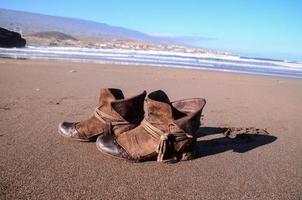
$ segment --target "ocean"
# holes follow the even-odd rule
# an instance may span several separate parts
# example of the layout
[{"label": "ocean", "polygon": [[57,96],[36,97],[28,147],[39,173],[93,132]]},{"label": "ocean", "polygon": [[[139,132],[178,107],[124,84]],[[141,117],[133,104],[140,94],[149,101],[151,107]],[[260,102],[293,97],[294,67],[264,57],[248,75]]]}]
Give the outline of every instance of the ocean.
[{"label": "ocean", "polygon": [[271,76],[295,78],[302,78],[302,62],[293,62],[282,60],[277,60],[258,58],[250,58],[237,56],[217,55],[208,53],[206,54],[186,53],[149,50],[148,51],[140,50],[110,49],[76,48],[78,47],[34,47],[30,46],[23,48],[0,48],[0,58],[29,59],[50,59],[83,62],[89,62],[115,64],[138,65],[147,65],[159,67],[165,67],[184,68],[204,70],[229,72],[249,74]]}]

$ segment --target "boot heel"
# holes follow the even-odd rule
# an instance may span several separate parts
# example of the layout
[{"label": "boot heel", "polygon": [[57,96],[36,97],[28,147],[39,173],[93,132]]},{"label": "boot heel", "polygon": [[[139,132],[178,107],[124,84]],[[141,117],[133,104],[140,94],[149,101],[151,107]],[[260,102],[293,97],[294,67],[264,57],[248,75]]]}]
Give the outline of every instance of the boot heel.
[{"label": "boot heel", "polygon": [[182,161],[191,160],[195,158],[196,154],[196,148],[195,150],[196,142],[196,138],[192,138],[187,140],[185,146],[184,144],[184,148],[181,152],[180,150],[180,160]]},{"label": "boot heel", "polygon": [[194,151],[192,152],[186,152],[181,155],[181,161],[185,161],[194,159],[195,157],[195,152]]}]

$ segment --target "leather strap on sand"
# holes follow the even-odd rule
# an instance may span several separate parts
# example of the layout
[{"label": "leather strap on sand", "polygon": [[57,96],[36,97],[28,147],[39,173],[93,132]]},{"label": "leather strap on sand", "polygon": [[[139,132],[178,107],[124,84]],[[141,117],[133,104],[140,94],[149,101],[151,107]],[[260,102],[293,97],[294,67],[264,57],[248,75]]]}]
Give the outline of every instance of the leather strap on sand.
[{"label": "leather strap on sand", "polygon": [[125,125],[130,124],[129,122],[123,119],[117,119],[117,118],[106,113],[102,111],[97,108],[96,108],[94,112],[94,116],[98,119],[107,126],[105,126],[104,134],[108,135],[112,135],[112,126],[119,125]]},{"label": "leather strap on sand", "polygon": [[222,133],[227,137],[232,138],[236,138],[237,135],[248,134],[257,134],[255,135],[260,134],[267,135],[269,134],[267,130],[265,129],[259,129],[254,127],[244,128],[233,127],[229,127],[227,128],[223,128],[227,130],[226,131]]},{"label": "leather strap on sand", "polygon": [[170,159],[164,159],[166,153],[167,153],[169,139],[172,135],[175,141],[180,141],[192,137],[184,132],[174,133],[166,133],[154,126],[144,118],[142,122],[141,121],[141,126],[146,130],[148,134],[154,138],[154,139],[159,140],[159,143],[156,151],[158,154],[157,158],[157,162],[170,162],[174,160],[174,158]]}]

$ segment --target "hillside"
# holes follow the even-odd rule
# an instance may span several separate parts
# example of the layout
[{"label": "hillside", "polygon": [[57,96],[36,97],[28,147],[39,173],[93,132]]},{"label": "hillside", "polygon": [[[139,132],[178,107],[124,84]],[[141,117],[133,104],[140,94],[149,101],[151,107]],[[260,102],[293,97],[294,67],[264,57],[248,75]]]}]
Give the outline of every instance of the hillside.
[{"label": "hillside", "polygon": [[70,35],[74,37],[88,38],[99,39],[108,39],[133,40],[155,42],[160,42],[160,39],[137,31],[115,26],[111,26],[107,24],[84,20],[78,19],[45,15],[19,11],[8,10],[4,9],[0,9],[0,27],[1,27],[23,33],[24,34],[30,34],[38,32],[44,32],[55,31]]},{"label": "hillside", "polygon": [[36,37],[49,39],[53,38],[59,40],[70,40],[77,41],[77,39],[69,35],[65,34],[61,32],[53,31],[48,31],[46,32],[38,32],[26,35],[28,37]]}]

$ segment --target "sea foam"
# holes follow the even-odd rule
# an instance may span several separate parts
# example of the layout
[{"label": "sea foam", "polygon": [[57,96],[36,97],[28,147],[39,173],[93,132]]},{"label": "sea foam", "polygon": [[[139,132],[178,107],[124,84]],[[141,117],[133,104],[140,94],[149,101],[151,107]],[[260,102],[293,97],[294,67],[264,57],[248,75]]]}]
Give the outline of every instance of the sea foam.
[{"label": "sea foam", "polygon": [[250,74],[298,78],[302,78],[302,64],[298,62],[292,62],[276,60],[270,60],[251,58],[242,58],[238,56],[220,55],[206,53],[202,54],[164,51],[148,50],[149,51],[141,50],[111,49],[81,48],[73,47],[34,47],[30,46],[25,48],[0,48],[0,57],[5,58],[47,59],[67,60],[81,62],[90,62],[103,63],[120,64],[143,65],[150,65],[160,67],[167,67],[184,68],[205,70],[231,72]]}]

